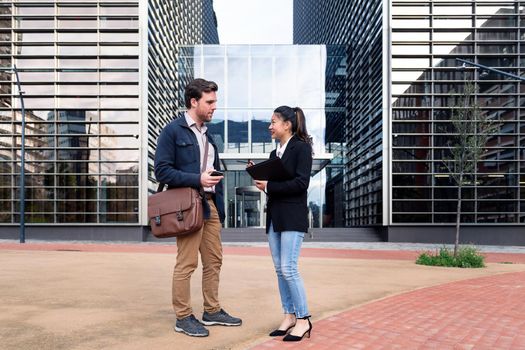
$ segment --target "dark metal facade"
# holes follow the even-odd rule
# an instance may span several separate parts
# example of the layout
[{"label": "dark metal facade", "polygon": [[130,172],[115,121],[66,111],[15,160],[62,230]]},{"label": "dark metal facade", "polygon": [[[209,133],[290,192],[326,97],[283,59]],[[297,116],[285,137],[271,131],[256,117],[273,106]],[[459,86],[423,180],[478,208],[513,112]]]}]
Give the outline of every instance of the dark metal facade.
[{"label": "dark metal facade", "polygon": [[525,27],[525,1],[392,1],[392,83],[391,87],[392,105],[392,224],[452,224],[456,219],[457,188],[443,164],[443,159],[450,157],[449,143],[452,130],[450,120],[458,95],[462,93],[467,79],[477,86],[476,99],[485,115],[500,127],[490,140],[473,179],[464,185],[462,222],[468,224],[524,225],[525,221],[525,136],[523,82],[498,74],[473,68],[459,69],[455,58],[460,58],[514,74],[523,75]]},{"label": "dark metal facade", "polygon": [[153,161],[157,138],[162,128],[176,116],[178,107],[183,99],[182,92],[184,86],[194,77],[191,70],[178,68],[188,62],[181,62],[187,56],[184,45],[203,44],[219,44],[217,23],[212,0],[180,0],[174,1],[150,0],[148,8],[148,74],[147,78],[148,90],[148,187],[150,191],[156,190],[156,183],[153,172]]},{"label": "dark metal facade", "polygon": [[331,124],[342,129],[340,136],[345,146],[344,176],[332,178],[334,188],[344,189],[344,198],[339,197],[344,204],[344,226],[378,225],[382,223],[382,153],[383,141],[382,137],[383,113],[383,60],[382,1],[321,1],[295,0],[294,5],[294,44],[343,44],[348,46],[346,67],[347,71],[346,92],[344,103],[347,112],[338,116]]}]

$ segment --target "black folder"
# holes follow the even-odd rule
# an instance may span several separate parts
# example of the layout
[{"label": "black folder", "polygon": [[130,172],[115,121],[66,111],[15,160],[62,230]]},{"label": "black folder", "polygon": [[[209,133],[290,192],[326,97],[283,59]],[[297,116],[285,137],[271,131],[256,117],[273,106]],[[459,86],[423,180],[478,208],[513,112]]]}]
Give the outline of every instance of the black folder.
[{"label": "black folder", "polygon": [[254,180],[281,181],[292,179],[292,177],[289,173],[285,168],[284,165],[279,157],[275,157],[254,165],[246,169],[247,171]]}]

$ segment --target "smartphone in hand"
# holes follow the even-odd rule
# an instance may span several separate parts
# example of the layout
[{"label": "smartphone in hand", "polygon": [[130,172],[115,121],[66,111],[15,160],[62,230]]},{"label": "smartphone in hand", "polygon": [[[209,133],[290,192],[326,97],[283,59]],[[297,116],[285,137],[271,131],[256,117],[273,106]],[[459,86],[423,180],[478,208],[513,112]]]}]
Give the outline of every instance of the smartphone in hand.
[{"label": "smartphone in hand", "polygon": [[224,176],[224,172],[219,171],[217,170],[213,170],[210,174],[210,176]]}]

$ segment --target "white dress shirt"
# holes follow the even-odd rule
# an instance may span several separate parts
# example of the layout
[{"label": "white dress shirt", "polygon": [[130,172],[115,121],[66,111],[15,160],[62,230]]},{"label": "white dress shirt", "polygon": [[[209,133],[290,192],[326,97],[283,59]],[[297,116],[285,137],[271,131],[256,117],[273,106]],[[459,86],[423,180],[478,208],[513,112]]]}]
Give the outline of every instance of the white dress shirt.
[{"label": "white dress shirt", "polygon": [[[215,151],[212,145],[210,143],[208,150],[208,156],[206,160],[204,160],[205,144],[208,140],[206,135],[207,127],[204,123],[200,129],[199,129],[196,122],[194,121],[188,113],[185,113],[186,122],[190,128],[196,136],[199,145],[200,157],[200,169],[202,169],[203,162],[206,162],[206,170],[210,169],[214,169],[214,164]],[[204,187],[204,192],[215,192],[215,186],[210,187]]]}]

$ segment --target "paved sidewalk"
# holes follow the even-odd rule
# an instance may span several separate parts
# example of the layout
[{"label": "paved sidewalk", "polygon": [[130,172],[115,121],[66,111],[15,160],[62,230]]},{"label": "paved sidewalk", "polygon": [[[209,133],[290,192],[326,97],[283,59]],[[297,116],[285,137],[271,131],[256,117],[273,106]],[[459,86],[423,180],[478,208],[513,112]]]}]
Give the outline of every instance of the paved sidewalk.
[{"label": "paved sidewalk", "polygon": [[277,339],[266,342],[251,349],[314,349],[318,350],[377,349],[440,349],[488,349],[511,350],[525,349],[525,272],[518,272],[455,282],[405,293],[367,304],[314,323],[311,338],[295,344],[287,344]]},{"label": "paved sidewalk", "polygon": [[[196,340],[173,332],[170,328],[173,318],[169,305],[169,277],[177,247],[172,244],[111,243],[29,242],[25,244],[3,240],[0,244],[0,304],[0,341],[6,349],[20,348],[21,343],[24,349],[213,349],[217,350],[236,349],[482,349],[525,349],[525,256],[517,246],[511,254],[499,251],[484,253],[490,265],[487,269],[451,269],[420,266],[412,263],[419,252],[425,250],[401,245],[379,246],[387,249],[343,249],[314,246],[302,249],[301,270],[306,283],[312,310],[314,327],[311,338],[294,344],[287,344],[266,335],[280,319],[277,291],[267,246],[229,244],[224,247],[225,263],[221,289],[227,310],[244,318],[243,326],[229,329],[210,327],[210,338]],[[200,304],[198,282],[192,286],[196,306]],[[26,286],[38,286],[38,294]]]},{"label": "paved sidewalk", "polygon": [[[374,244],[363,244],[341,243],[337,245],[318,243],[303,246],[301,253],[301,257],[364,259],[393,260],[401,260],[414,261],[421,252],[438,250],[442,245],[386,243]],[[176,254],[177,248],[175,244],[146,243],[84,242],[59,242],[37,241],[21,244],[12,240],[0,240],[0,249],[51,251],[115,252],[146,253],[155,253]],[[486,262],[493,263],[525,263],[525,247],[511,247],[481,246],[479,249],[486,258]],[[255,244],[223,244],[224,254],[238,255],[265,256],[269,255],[269,249],[267,244]],[[350,247],[358,247],[358,249]]]}]

